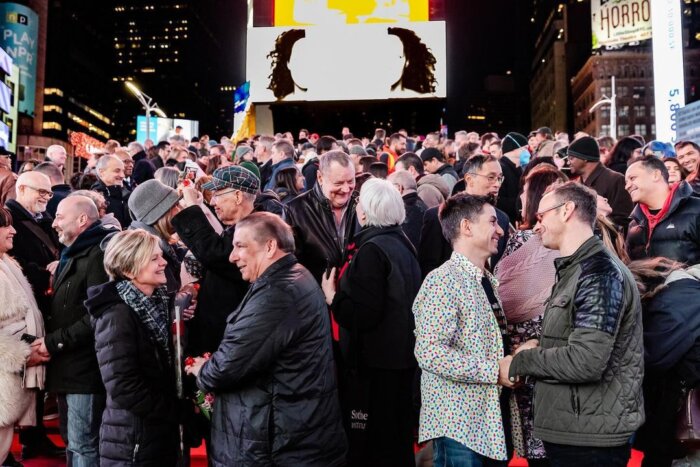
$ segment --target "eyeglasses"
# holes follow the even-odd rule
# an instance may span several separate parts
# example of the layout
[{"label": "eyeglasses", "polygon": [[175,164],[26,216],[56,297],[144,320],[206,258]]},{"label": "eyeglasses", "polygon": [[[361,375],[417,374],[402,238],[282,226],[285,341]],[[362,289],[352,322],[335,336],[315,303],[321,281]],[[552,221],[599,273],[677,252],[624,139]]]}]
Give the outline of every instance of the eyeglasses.
[{"label": "eyeglasses", "polygon": [[504,176],[502,175],[497,176],[493,175],[484,175],[476,173],[470,172],[469,174],[483,177],[487,178],[487,179],[489,183],[493,183],[498,182],[499,184],[503,183],[504,179]]},{"label": "eyeglasses", "polygon": [[33,190],[37,191],[41,197],[50,199],[54,196],[53,192],[42,189],[37,188],[29,185],[22,185]]},{"label": "eyeglasses", "polygon": [[232,189],[227,191],[219,193],[216,193],[212,195],[212,199],[216,199],[219,198],[224,195],[231,193],[233,193],[240,190]]},{"label": "eyeglasses", "polygon": [[546,213],[561,207],[565,205],[567,203],[565,202],[559,204],[549,208],[536,213],[535,216],[538,222],[542,222],[543,215]]}]

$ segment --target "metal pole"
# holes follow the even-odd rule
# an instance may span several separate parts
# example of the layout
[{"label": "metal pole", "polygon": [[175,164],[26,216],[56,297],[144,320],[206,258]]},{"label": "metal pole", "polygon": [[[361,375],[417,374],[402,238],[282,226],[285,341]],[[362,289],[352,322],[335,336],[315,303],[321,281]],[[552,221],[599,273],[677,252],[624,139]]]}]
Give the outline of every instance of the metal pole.
[{"label": "metal pole", "polygon": [[144,141],[144,145],[145,144],[145,140],[148,140],[150,137],[150,109],[147,107],[145,107],[146,111],[146,137]]},{"label": "metal pole", "polygon": [[617,140],[617,127],[616,104],[616,91],[615,76],[611,76],[611,85],[610,108],[610,136],[615,140]]}]

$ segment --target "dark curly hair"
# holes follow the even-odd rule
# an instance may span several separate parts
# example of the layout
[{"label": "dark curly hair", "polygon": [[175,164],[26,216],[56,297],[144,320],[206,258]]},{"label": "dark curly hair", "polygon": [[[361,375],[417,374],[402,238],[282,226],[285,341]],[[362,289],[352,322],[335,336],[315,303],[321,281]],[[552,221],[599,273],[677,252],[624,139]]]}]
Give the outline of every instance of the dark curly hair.
[{"label": "dark curly hair", "polygon": [[437,61],[431,51],[412,30],[403,28],[389,27],[388,34],[397,36],[401,41],[403,45],[405,59],[406,59],[401,77],[396,82],[391,85],[391,91],[395,90],[399,85],[402,89],[410,89],[422,94],[431,93],[435,92],[436,86],[436,80],[434,75],[435,65]]},{"label": "dark curly hair", "polygon": [[294,80],[288,66],[294,44],[299,40],[305,37],[305,29],[291,29],[280,34],[275,41],[275,48],[266,57],[272,59],[272,72],[268,77],[270,81],[267,89],[270,89],[278,100],[282,100],[288,95],[293,93],[295,86],[304,92],[308,90],[298,85]]}]

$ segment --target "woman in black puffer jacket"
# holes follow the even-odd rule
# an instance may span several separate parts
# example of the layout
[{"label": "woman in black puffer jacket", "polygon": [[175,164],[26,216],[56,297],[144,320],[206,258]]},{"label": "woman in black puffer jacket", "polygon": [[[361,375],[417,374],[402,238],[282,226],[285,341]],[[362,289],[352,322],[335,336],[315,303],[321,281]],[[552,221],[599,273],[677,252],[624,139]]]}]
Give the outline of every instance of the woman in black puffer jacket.
[{"label": "woman in black puffer jacket", "polygon": [[174,466],[177,460],[178,434],[177,401],[170,330],[169,301],[164,287],[166,262],[163,258],[158,238],[142,230],[128,230],[115,235],[106,248],[104,265],[112,281],[89,289],[86,303],[95,331],[95,346],[101,374],[107,393],[107,402],[100,431],[100,466]]}]

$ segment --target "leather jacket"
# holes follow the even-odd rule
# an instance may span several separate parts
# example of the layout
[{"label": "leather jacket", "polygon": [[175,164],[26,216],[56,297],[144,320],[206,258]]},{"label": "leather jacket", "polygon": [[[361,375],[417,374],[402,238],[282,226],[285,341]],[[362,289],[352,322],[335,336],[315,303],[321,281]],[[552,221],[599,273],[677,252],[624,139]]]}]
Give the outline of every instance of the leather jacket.
[{"label": "leather jacket", "polygon": [[339,236],[336,226],[335,218],[329,200],[323,195],[320,185],[316,184],[313,189],[300,195],[288,204],[288,223],[293,226],[296,243],[296,255],[300,263],[308,269],[320,284],[322,275],[327,268],[339,267],[343,264],[346,247],[359,228],[356,217],[357,192],[352,194],[343,214],[343,230]]},{"label": "leather jacket", "polygon": [[644,357],[641,308],[639,294],[631,273],[618,258],[608,251],[598,238],[592,236],[573,255],[555,259],[557,279],[545,309],[539,347],[518,353],[513,359],[510,369],[510,377],[532,375],[536,380],[534,394],[534,436],[546,442],[578,446],[611,447],[624,445],[644,421],[642,382],[644,374]]}]

